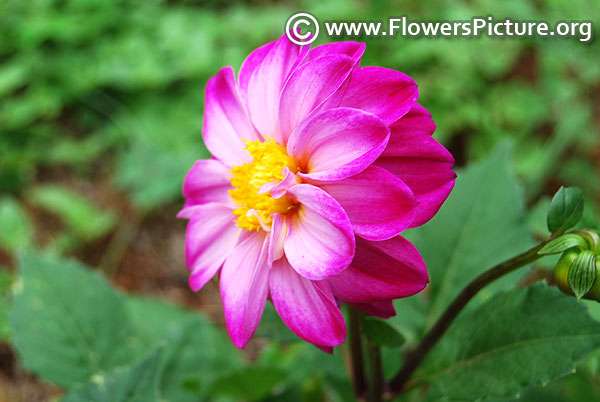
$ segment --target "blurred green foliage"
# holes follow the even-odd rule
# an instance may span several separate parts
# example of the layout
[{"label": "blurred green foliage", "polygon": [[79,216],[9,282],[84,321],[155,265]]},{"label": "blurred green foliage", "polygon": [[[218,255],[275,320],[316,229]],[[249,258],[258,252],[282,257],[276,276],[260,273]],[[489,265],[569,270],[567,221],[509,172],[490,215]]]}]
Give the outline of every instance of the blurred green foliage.
[{"label": "blurred green foliage", "polygon": [[[320,20],[381,20],[406,14],[412,20],[461,20],[484,15],[521,20],[600,20],[600,3],[595,0],[464,0],[392,1],[303,0],[278,2],[263,0],[5,0],[0,2],[0,255],[2,264],[13,265],[18,253],[37,245],[55,254],[83,253],[90,244],[103,253],[108,236],[122,241],[123,224],[181,204],[180,188],[184,175],[196,159],[209,157],[201,138],[204,84],[225,64],[237,69],[249,51],[280,36],[288,16],[300,10],[312,13]],[[420,101],[431,111],[438,126],[435,136],[452,150],[459,165],[480,161],[495,163],[489,152],[507,139],[513,143],[516,179],[503,168],[492,172],[495,181],[476,180],[476,169],[465,175],[467,183],[450,204],[465,204],[481,186],[492,201],[507,199],[489,210],[481,201],[471,209],[454,209],[440,218],[444,222],[412,236],[440,236],[444,245],[461,231],[486,233],[485,219],[476,219],[483,227],[465,228],[456,216],[460,213],[500,219],[507,228],[505,240],[492,256],[463,254],[479,247],[486,236],[470,236],[450,270],[425,250],[432,275],[450,275],[451,283],[465,284],[465,264],[469,276],[490,265],[483,262],[523,249],[531,236],[546,236],[545,217],[551,196],[560,185],[581,187],[586,197],[585,226],[598,225],[600,192],[600,41],[584,44],[574,39],[415,39],[397,38],[361,38],[368,43],[362,65],[378,65],[406,72],[419,83]],[[279,343],[267,342],[257,357],[258,367],[249,368],[232,356],[230,366],[204,379],[202,368],[193,369],[194,355],[173,374],[193,371],[192,376],[150,385],[182,400],[204,398],[206,390],[225,400],[238,398],[240,389],[256,400],[352,400],[352,396],[339,351],[329,359],[312,346],[297,343],[269,306],[257,336],[275,338]],[[107,288],[107,299],[127,310],[112,317],[133,320],[130,330],[148,349],[120,359],[121,370],[135,376],[158,370],[170,352],[158,344],[170,335],[187,345],[180,322],[198,320],[202,337],[212,338],[213,330],[202,317],[189,318],[190,313],[155,301],[122,296]],[[377,342],[412,346],[453,293],[439,278],[427,299],[413,298],[400,302],[403,317],[390,323],[389,330],[400,329],[401,335],[390,334]],[[598,399],[598,356],[591,356],[577,373],[543,389],[532,388],[522,391],[527,400],[554,400],[568,402]],[[23,286],[6,267],[0,267],[0,338],[14,338],[6,322],[9,288]],[[70,373],[90,382],[72,390],[68,398],[111,398],[99,389],[95,372]],[[103,367],[102,378],[115,389],[128,390],[127,375],[115,379],[113,364]],[[396,350],[382,354],[390,373],[401,363]],[[40,354],[28,366],[50,381]],[[231,375],[241,382],[231,389]],[[452,258],[454,247],[441,253]],[[531,209],[526,219],[521,203]],[[513,286],[519,278],[509,278],[507,285]],[[322,34],[316,44],[330,41]],[[82,283],[99,280],[82,276]]]}]

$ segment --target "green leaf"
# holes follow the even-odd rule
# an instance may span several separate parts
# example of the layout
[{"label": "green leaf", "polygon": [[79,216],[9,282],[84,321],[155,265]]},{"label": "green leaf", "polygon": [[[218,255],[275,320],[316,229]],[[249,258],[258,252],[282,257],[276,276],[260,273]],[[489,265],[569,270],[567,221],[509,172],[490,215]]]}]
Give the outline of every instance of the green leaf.
[{"label": "green leaf", "polygon": [[159,300],[136,296],[128,296],[125,300],[126,308],[131,321],[137,335],[143,345],[148,349],[152,348],[162,340],[166,338],[169,333],[175,330],[185,320],[189,318],[193,313],[171,303]]},{"label": "green leaf", "polygon": [[431,398],[444,397],[450,400],[476,400],[513,397],[524,387],[543,384],[574,371],[576,363],[589,353],[600,347],[600,324],[592,319],[583,304],[563,294],[557,289],[538,284],[527,288],[499,293],[475,310],[459,316],[444,338],[432,351],[423,368],[417,375],[418,381],[423,381],[431,384]]},{"label": "green leaf", "polygon": [[62,402],[159,402],[162,400],[159,395],[157,387],[157,378],[160,368],[160,359],[164,351],[164,347],[161,347],[154,351],[146,358],[134,366],[115,370],[106,375],[96,375],[86,384],[76,387],[65,396]]},{"label": "green leaf", "polygon": [[13,281],[13,275],[4,267],[0,265],[0,340],[8,340],[10,337],[10,329],[8,321],[8,312],[10,304],[10,291]]},{"label": "green leaf", "polygon": [[0,248],[12,253],[21,248],[25,248],[33,244],[33,237],[34,233],[33,224],[20,204],[14,199],[10,197],[5,197],[0,200]]},{"label": "green leaf", "polygon": [[31,200],[40,207],[48,211],[57,215],[67,226],[72,231],[86,241],[92,240],[106,234],[116,225],[117,221],[115,214],[110,211],[103,211],[97,208],[93,203],[77,194],[67,188],[53,185],[45,185],[34,188],[30,194]]},{"label": "green leaf", "polygon": [[[426,327],[431,326],[435,320],[449,303],[468,282],[487,269],[526,250],[532,243],[523,210],[521,193],[516,180],[509,168],[509,154],[507,146],[502,146],[481,162],[459,172],[455,188],[446,202],[434,219],[423,226],[408,232],[407,236],[420,251],[427,265],[430,278],[429,291],[429,304],[426,316]],[[490,297],[494,290],[514,284],[518,277],[513,274],[482,291],[476,300],[481,300]],[[396,305],[401,312],[402,301]]]},{"label": "green leaf", "polygon": [[578,247],[582,249],[589,247],[588,242],[583,238],[579,235],[575,234],[566,234],[554,239],[546,244],[537,254],[544,255],[556,254],[561,253],[569,249],[574,247]]},{"label": "green leaf", "polygon": [[158,387],[166,400],[181,402],[196,402],[200,399],[198,393],[191,393],[186,386],[193,382],[197,391],[204,396],[208,391],[209,386],[216,378],[242,366],[240,355],[227,336],[220,330],[211,325],[207,320],[198,315],[193,315],[179,325],[170,332],[165,341],[167,345],[162,362],[162,367]]},{"label": "green leaf", "polygon": [[401,333],[386,321],[370,317],[366,317],[363,323],[363,331],[371,343],[375,345],[382,346],[398,347],[405,343],[405,339]]},{"label": "green leaf", "polygon": [[596,279],[596,256],[593,251],[585,250],[580,253],[568,272],[568,284],[577,298],[580,299],[591,289]]},{"label": "green leaf", "polygon": [[268,396],[276,385],[283,382],[286,378],[286,372],[276,367],[249,366],[245,368],[234,371],[220,378],[211,384],[208,392],[212,395],[218,395],[231,397],[239,400],[241,399],[251,401],[257,400]]},{"label": "green leaf", "polygon": [[552,200],[547,219],[548,228],[551,233],[563,232],[575,226],[579,221],[583,215],[584,205],[583,193],[581,189],[574,187],[561,187]]},{"label": "green leaf", "polygon": [[15,285],[14,297],[9,316],[15,346],[25,366],[43,378],[62,386],[68,387],[77,382],[83,382],[95,375],[102,375],[114,367],[130,362],[137,353],[139,342],[132,330],[123,297],[112,290],[104,278],[73,261],[28,253],[20,258],[21,281]]}]

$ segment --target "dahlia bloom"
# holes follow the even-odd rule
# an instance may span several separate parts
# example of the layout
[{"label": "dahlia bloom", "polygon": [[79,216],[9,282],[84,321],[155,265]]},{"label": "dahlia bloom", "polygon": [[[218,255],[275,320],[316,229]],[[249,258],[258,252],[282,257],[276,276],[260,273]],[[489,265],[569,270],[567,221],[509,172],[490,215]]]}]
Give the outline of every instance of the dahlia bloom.
[{"label": "dahlia bloom", "polygon": [[430,136],[436,128],[427,110],[417,103],[418,93],[416,83],[404,73],[377,67],[358,67],[366,45],[354,42],[331,43],[313,48],[295,45],[284,36],[253,51],[242,64],[237,80],[232,67],[224,67],[206,85],[203,137],[213,159],[197,161],[185,178],[183,192],[186,202],[178,216],[189,220],[186,237],[186,262],[191,271],[190,286],[196,292],[218,273],[227,329],[235,346],[244,347],[256,330],[268,298],[284,322],[299,337],[325,350],[344,342],[347,330],[339,306],[344,301],[378,317],[395,315],[392,299],[410,296],[423,289],[429,280],[424,262],[415,247],[398,234],[431,220],[451,191],[455,178],[452,155]]}]

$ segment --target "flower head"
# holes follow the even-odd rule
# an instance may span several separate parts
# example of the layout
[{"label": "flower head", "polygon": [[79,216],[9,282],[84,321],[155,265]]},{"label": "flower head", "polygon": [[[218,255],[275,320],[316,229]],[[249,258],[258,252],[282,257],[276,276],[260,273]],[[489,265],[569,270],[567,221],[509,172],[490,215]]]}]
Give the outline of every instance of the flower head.
[{"label": "flower head", "polygon": [[418,93],[416,83],[404,73],[377,67],[358,67],[366,45],[354,42],[331,43],[313,48],[295,45],[284,36],[253,51],[244,62],[236,79],[232,67],[224,67],[206,84],[203,138],[214,158],[195,162],[184,182],[185,205],[179,216],[189,220],[186,238],[186,262],[191,271],[190,287],[197,291],[218,272],[227,328],[234,343],[243,348],[256,330],[268,298],[282,319],[296,335],[326,350],[343,342],[347,331],[338,303],[347,302],[371,314],[387,318],[395,313],[391,300],[420,292],[428,282],[426,267],[416,248],[398,234],[431,220],[450,192],[455,180],[452,155],[430,136],[436,128],[427,110],[417,103]]}]

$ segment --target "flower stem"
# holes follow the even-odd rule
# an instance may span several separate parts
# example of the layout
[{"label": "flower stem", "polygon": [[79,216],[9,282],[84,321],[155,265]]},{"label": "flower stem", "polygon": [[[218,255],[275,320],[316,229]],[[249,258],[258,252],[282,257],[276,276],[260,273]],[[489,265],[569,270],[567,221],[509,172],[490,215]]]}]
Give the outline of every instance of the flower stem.
[{"label": "flower stem", "polygon": [[349,306],[348,311],[349,311],[350,347],[351,348],[352,376],[354,388],[354,392],[357,398],[361,398],[365,394],[367,387],[365,376],[363,354],[362,348],[361,327],[360,321],[361,319],[361,313],[353,307]]},{"label": "flower stem", "polygon": [[373,344],[367,339],[367,351],[368,379],[367,402],[382,402],[383,380],[383,373],[382,368],[380,347]]},{"label": "flower stem", "polygon": [[467,285],[452,302],[441,316],[425,336],[417,347],[407,357],[404,364],[392,380],[387,384],[386,391],[386,396],[393,396],[401,393],[406,390],[406,384],[428,353],[442,337],[453,321],[471,299],[483,288],[492,282],[542,257],[538,252],[552,237],[550,239],[519,255],[503,262],[483,273]]}]

